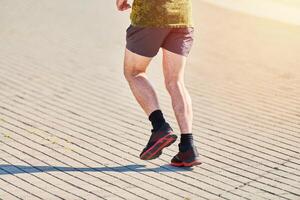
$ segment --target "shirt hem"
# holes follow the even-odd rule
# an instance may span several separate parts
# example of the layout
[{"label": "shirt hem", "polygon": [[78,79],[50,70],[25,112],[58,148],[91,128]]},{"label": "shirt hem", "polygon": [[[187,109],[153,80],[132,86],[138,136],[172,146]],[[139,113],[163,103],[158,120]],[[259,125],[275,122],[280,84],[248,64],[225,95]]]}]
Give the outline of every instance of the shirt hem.
[{"label": "shirt hem", "polygon": [[157,24],[159,25],[147,24],[149,25],[134,23],[135,22],[131,22],[132,27],[133,26],[140,27],[146,27],[161,28],[194,28],[194,25],[192,24],[159,24],[161,25]]}]

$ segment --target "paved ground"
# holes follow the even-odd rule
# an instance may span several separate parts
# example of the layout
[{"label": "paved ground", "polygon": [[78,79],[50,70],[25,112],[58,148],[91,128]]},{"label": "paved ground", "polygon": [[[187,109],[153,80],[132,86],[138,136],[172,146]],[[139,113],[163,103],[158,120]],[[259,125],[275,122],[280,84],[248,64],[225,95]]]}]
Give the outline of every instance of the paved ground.
[{"label": "paved ground", "polygon": [[[148,140],[150,124],[134,99],[122,74],[122,64],[125,30],[128,25],[128,13],[117,13],[113,4],[102,0],[25,0],[1,0],[0,12],[0,199],[163,199],[207,199],[211,200],[228,199],[278,199],[295,200],[300,199],[300,90],[299,52],[300,48],[300,27],[293,26],[242,14],[195,1],[196,41],[187,67],[186,82],[193,99],[194,111],[194,133],[204,164],[191,170],[169,167],[168,163],[177,150],[177,145],[168,148],[159,159],[148,162],[138,160],[138,155]],[[170,99],[164,88],[160,57],[156,57],[149,69],[149,74],[158,93],[163,111],[177,133],[178,129],[170,104]]]},{"label": "paved ground", "polygon": [[296,25],[300,26],[300,0],[250,0],[252,1],[246,0],[238,0],[240,1],[232,0],[221,0],[223,1],[215,0],[201,0],[203,1],[211,3],[222,7],[227,8],[256,16],[267,18],[287,23]]}]

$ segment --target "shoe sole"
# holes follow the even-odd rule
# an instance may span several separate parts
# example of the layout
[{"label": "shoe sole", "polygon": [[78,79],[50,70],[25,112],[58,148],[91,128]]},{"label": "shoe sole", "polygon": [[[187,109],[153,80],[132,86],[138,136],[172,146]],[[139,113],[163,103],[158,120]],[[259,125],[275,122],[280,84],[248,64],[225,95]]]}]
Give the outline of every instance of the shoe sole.
[{"label": "shoe sole", "polygon": [[171,163],[172,166],[179,167],[191,167],[196,166],[201,164],[203,163],[198,160],[195,160],[195,161],[188,163],[184,162],[178,163]]},{"label": "shoe sole", "polygon": [[145,160],[150,160],[154,159],[158,157],[162,154],[162,149],[169,146],[175,142],[177,138],[178,137],[174,134],[169,134],[164,137],[160,139],[151,147],[140,156],[140,159]]}]

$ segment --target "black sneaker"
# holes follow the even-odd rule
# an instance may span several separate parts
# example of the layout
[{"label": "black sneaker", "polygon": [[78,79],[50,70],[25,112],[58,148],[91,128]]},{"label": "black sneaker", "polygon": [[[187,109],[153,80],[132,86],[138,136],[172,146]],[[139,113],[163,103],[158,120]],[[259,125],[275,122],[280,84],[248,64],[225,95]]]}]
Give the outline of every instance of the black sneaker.
[{"label": "black sneaker", "polygon": [[184,152],[180,152],[172,158],[171,163],[172,166],[181,167],[192,167],[198,165],[199,165],[202,163],[199,158],[199,154],[195,146],[193,145],[191,148]]},{"label": "black sneaker", "polygon": [[159,130],[155,131],[151,130],[152,134],[150,138],[146,147],[145,147],[140,155],[140,159],[145,160],[149,160],[154,159],[158,157],[162,154],[162,149],[169,146],[176,141],[177,137],[173,132],[173,130],[168,123],[165,123]]}]

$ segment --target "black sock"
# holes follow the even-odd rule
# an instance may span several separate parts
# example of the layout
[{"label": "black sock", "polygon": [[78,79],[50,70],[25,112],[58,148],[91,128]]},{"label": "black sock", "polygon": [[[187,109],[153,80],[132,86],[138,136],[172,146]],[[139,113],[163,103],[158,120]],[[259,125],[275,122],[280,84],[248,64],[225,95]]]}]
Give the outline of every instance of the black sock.
[{"label": "black sock", "polygon": [[149,120],[150,120],[153,127],[153,131],[157,131],[165,122],[166,124],[165,118],[164,120],[163,113],[160,111],[162,110],[156,110],[152,112],[149,116]]},{"label": "black sock", "polygon": [[184,152],[186,151],[193,146],[193,137],[192,133],[187,133],[189,134],[181,134],[181,138],[180,142],[179,149],[180,152]]}]

